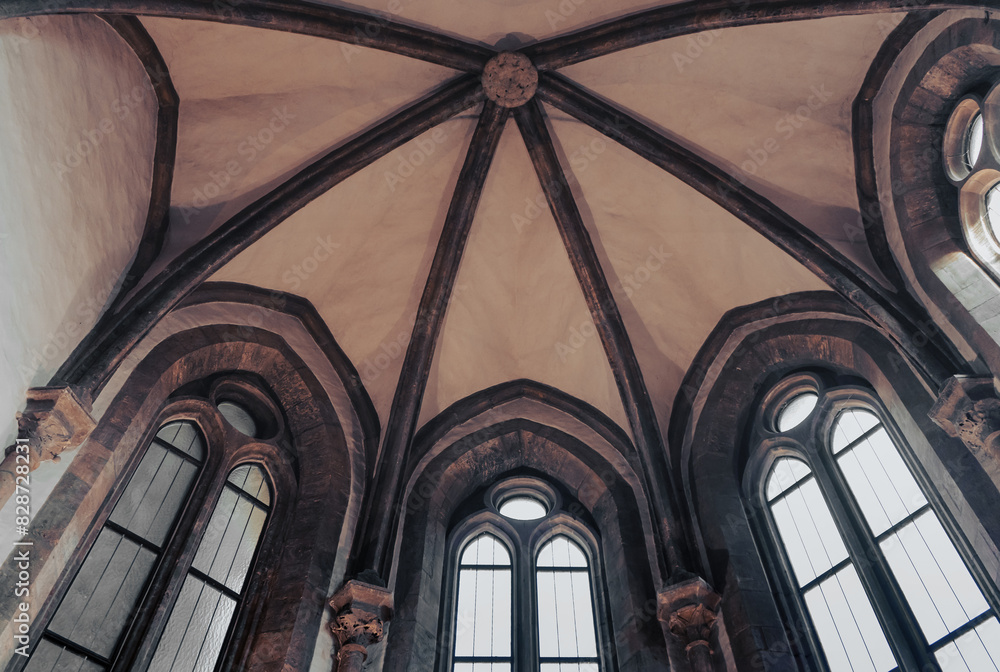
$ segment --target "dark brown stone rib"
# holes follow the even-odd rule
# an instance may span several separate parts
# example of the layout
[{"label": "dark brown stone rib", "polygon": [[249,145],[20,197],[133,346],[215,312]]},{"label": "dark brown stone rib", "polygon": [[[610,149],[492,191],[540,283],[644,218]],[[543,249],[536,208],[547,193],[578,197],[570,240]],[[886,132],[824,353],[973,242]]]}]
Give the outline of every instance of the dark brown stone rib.
[{"label": "dark brown stone rib", "polygon": [[516,110],[516,119],[556,223],[608,358],[642,460],[646,468],[642,470],[646,490],[654,508],[651,514],[654,521],[666,520],[668,529],[665,534],[657,524],[654,531],[662,536],[657,547],[666,549],[666,559],[671,575],[684,565],[677,541],[683,538],[668,489],[664,487],[669,481],[664,446],[657,430],[658,424],[639,364],[616,302],[557,156],[547,128],[540,102],[534,100]]},{"label": "dark brown stone rib", "polygon": [[981,2],[946,2],[931,0],[845,0],[818,3],[812,0],[743,0],[737,3],[730,0],[690,0],[637,13],[543,41],[524,50],[539,70],[553,70],[594,58],[654,42],[704,31],[755,24],[773,23],[843,16],[905,11],[920,11],[988,7]]},{"label": "dark brown stone rib", "polygon": [[[487,101],[481,114],[460,173],[425,285],[392,404],[373,485],[366,500],[366,511],[359,532],[358,569],[376,569],[385,579],[389,576],[392,560],[389,546],[399,519],[404,485],[401,475],[415,434],[419,411],[424,394],[433,356],[457,275],[461,260],[485,181],[507,118],[507,110]],[[392,497],[389,505],[383,500],[386,495]]]},{"label": "dark brown stone rib", "polygon": [[727,171],[562,77],[551,73],[542,73],[537,97],[582,121],[680,179],[749,225],[814,273],[836,291],[846,297],[886,333],[931,380],[944,381],[951,371],[964,370],[964,365],[940,333],[928,335],[920,326],[929,319],[911,302],[885,292],[878,283],[821,238],[766,198],[736,179]]},{"label": "dark brown stone rib", "polygon": [[143,276],[162,249],[168,227],[172,180],[176,152],[178,125],[178,96],[170,78],[166,64],[154,42],[139,20],[134,16],[109,15],[101,16],[122,38],[136,54],[148,75],[158,106],[156,134],[150,195],[145,227],[131,266],[124,277],[109,311],[114,312],[117,306]]}]

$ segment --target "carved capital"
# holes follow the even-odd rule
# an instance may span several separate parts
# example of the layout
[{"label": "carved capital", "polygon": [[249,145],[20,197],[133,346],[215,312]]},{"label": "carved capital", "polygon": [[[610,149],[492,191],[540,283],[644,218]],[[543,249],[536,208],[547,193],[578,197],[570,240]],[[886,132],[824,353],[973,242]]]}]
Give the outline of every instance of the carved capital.
[{"label": "carved capital", "polygon": [[958,438],[964,442],[974,454],[996,457],[1000,456],[1000,400],[992,378],[961,376],[953,376],[947,380],[942,387],[937,400],[929,413],[929,417],[950,436]]},{"label": "carved capital", "polygon": [[[25,410],[17,414],[19,443],[27,442],[30,447],[30,469],[36,469],[39,462],[48,460],[57,461],[62,452],[75,448],[84,442],[97,425],[86,407],[68,386],[32,388],[28,390]],[[15,446],[10,446],[5,450],[9,454]]]},{"label": "carved capital", "polygon": [[331,629],[338,643],[338,672],[347,672],[360,671],[362,664],[367,657],[367,648],[381,641],[384,633],[384,624],[391,619],[393,611],[393,599],[391,593],[384,587],[355,579],[347,582],[330,600],[330,604],[336,614]]},{"label": "carved capital", "polygon": [[698,644],[707,644],[717,617],[716,613],[702,604],[683,606],[669,615],[668,626],[672,634],[688,648]]},{"label": "carved capital", "polygon": [[23,481],[27,472],[23,470],[34,471],[42,461],[58,461],[63,452],[77,447],[85,441],[96,425],[87,408],[69,387],[43,387],[28,389],[26,409],[17,415],[18,439],[14,444],[6,448],[4,458],[0,466],[0,508],[4,505],[15,491],[19,478]]},{"label": "carved capital", "polygon": [[711,643],[712,632],[717,620],[717,610],[721,597],[699,576],[670,585],[658,595],[658,616],[665,629],[685,648],[691,668],[695,670],[711,670]]}]

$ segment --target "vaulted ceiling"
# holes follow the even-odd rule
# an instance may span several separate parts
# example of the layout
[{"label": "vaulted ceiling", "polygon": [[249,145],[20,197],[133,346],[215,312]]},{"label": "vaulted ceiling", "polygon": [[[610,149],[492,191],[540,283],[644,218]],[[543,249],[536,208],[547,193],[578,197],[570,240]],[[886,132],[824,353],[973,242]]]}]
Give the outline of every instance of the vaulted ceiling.
[{"label": "vaulted ceiling", "polygon": [[[388,438],[409,435],[450,405],[490,386],[526,377],[591,404],[647,448],[665,433],[671,407],[693,357],[727,310],[796,292],[834,289],[850,296],[861,311],[876,315],[892,289],[856,228],[859,216],[851,108],[879,48],[905,15],[903,2],[773,3],[682,3],[485,0],[449,2],[363,0],[352,7],[337,3],[265,2],[111,1],[63,3],[37,10],[135,14],[141,19],[109,19],[151,67],[161,60],[169,77],[153,78],[161,100],[160,132],[176,122],[176,149],[160,147],[158,157],[173,173],[151,186],[153,205],[169,206],[169,218],[146,227],[152,250],[86,347],[108,359],[141,337],[153,322],[204,281],[238,283],[300,296],[311,302],[359,373]],[[497,51],[522,51],[540,71],[538,92],[527,104],[509,110],[492,103],[479,86],[479,71]],[[99,387],[86,371],[69,367],[62,374]],[[4,8],[7,15],[36,11],[15,1]],[[89,16],[94,31],[111,30]]]}]

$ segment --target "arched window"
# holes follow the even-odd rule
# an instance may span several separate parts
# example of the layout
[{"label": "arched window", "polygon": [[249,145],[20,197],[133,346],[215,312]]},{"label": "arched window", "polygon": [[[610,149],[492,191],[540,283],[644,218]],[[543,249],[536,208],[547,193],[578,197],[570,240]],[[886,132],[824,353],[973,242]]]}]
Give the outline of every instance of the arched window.
[{"label": "arched window", "polygon": [[1000,671],[1000,625],[996,617],[995,587],[989,585],[957,530],[949,522],[923,472],[908,451],[876,398],[862,388],[826,386],[820,377],[806,374],[785,379],[764,400],[754,428],[755,453],[745,481],[748,494],[758,504],[756,522],[770,549],[774,566],[791,588],[787,607],[809,626],[805,637],[822,669],[885,672],[914,669],[965,672]]},{"label": "arched window", "polygon": [[588,560],[581,547],[567,536],[559,535],[544,543],[536,557],[535,578],[538,610],[540,663],[542,672],[560,672],[564,670],[596,672],[599,668],[590,572]]},{"label": "arched window", "polygon": [[458,671],[479,672],[483,669],[499,672],[511,670],[513,622],[512,601],[512,565],[510,553],[496,536],[489,533],[481,533],[466,546],[461,555],[458,570],[458,588],[456,604],[456,621],[454,659],[454,669]]},{"label": "arched window", "polygon": [[[214,460],[198,425],[186,419],[165,423],[149,443],[59,603],[24,668],[25,672],[128,670],[187,671],[215,669],[229,638],[235,616],[247,595],[248,581],[268,520],[273,494],[266,471],[257,463],[245,462],[213,474],[208,464],[223,465],[224,448]],[[214,492],[213,500],[205,501],[204,492]]]},{"label": "arched window", "polygon": [[453,599],[450,656],[445,657],[441,669],[457,672],[509,672],[522,669],[539,669],[543,672],[601,672],[608,653],[601,650],[596,617],[599,610],[592,567],[595,548],[585,527],[560,508],[557,491],[534,479],[510,479],[491,489],[485,499],[486,508],[459,525],[455,550]]}]

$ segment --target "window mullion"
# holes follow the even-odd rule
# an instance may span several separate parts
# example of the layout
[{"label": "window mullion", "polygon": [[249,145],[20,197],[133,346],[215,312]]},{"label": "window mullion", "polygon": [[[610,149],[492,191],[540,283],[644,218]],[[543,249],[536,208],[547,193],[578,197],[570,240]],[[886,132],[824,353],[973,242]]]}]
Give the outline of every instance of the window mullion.
[{"label": "window mullion", "polygon": [[525,539],[519,539],[514,578],[515,584],[515,602],[513,606],[514,629],[513,646],[513,656],[516,663],[515,670],[528,670],[538,672],[539,668],[538,662],[539,651],[537,613],[536,581],[531,548]]},{"label": "window mullion", "polygon": [[900,613],[898,606],[907,604],[876,542],[871,535],[830,451],[825,445],[823,450],[816,451],[823,457],[813,463],[815,476],[834,518],[838,523],[845,544],[878,618],[884,628],[887,640],[901,669],[939,670],[938,664],[928,650],[926,642],[913,615],[907,606],[905,615]]}]

